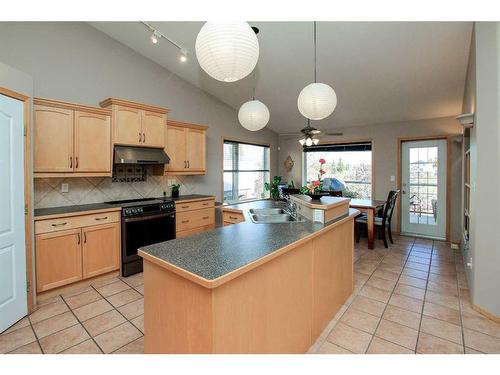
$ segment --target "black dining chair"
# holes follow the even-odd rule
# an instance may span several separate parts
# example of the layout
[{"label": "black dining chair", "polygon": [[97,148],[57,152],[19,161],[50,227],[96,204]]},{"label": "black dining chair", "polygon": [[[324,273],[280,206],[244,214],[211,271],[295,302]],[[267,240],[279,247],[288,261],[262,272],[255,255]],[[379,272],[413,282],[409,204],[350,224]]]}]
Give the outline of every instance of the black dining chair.
[{"label": "black dining chair", "polygon": [[[388,195],[386,203],[384,206],[383,217],[374,217],[374,221],[375,229],[378,229],[383,239],[385,248],[388,248],[388,245],[386,237],[386,228],[388,235],[389,239],[392,244],[394,243],[393,241],[391,229],[391,222],[394,209],[395,205],[396,205],[397,197],[400,191],[398,190],[391,190]],[[360,237],[361,233],[361,229],[367,227],[367,223],[368,217],[365,215],[361,215],[355,219],[356,227],[356,242],[359,242]]]}]

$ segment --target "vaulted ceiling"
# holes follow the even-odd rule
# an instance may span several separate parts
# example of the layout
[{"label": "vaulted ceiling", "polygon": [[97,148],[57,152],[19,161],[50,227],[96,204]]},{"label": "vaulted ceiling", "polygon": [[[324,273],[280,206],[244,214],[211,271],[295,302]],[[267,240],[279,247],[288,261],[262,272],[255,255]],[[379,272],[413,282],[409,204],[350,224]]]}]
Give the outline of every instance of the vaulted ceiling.
[{"label": "vaulted ceiling", "polygon": [[[319,129],[330,130],[342,127],[452,116],[461,113],[462,101],[472,28],[472,23],[464,22],[319,22],[317,27],[318,63],[318,81],[331,85],[337,93],[338,103],[334,113],[326,119],[314,123]],[[95,22],[91,25],[236,109],[251,98],[254,81],[256,86],[256,97],[268,106],[271,116],[269,127],[280,134],[296,132],[306,124],[297,107],[297,97],[302,88],[313,81],[313,39],[311,22],[248,22],[261,30],[258,36],[260,48],[255,81],[251,75],[235,83],[225,83],[214,80],[201,69],[195,57],[195,40],[203,22],[150,22],[154,27],[190,51],[189,62],[180,63],[178,50],[165,40],[154,46],[149,39],[151,32],[139,22]]]}]

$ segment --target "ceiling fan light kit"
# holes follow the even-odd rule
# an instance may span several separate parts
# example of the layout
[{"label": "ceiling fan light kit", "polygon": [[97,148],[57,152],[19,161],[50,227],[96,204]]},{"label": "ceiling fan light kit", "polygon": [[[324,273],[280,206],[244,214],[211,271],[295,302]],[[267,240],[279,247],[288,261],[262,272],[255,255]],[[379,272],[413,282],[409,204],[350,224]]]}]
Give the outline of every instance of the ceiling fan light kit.
[{"label": "ceiling fan light kit", "polygon": [[315,128],[310,125],[310,120],[308,119],[307,125],[302,130],[301,128],[301,133],[303,133],[304,137],[299,140],[299,143],[303,146],[310,146],[319,144],[319,139],[315,138],[315,135],[317,135],[322,132]]},{"label": "ceiling fan light kit", "polygon": [[249,75],[254,69],[257,63],[259,55],[259,45],[258,40],[254,31],[247,22],[206,22],[201,29],[197,36],[195,46],[196,55],[201,68],[209,75],[215,79],[224,82],[235,82]]}]

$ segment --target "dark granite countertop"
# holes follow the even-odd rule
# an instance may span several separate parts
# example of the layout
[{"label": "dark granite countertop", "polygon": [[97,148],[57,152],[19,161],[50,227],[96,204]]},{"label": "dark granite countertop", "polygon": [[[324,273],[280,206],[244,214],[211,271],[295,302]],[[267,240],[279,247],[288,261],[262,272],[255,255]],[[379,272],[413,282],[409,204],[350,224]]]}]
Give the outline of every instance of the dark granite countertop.
[{"label": "dark granite countertop", "polygon": [[[242,210],[247,220],[238,224],[222,227],[209,231],[144,247],[140,249],[147,254],[206,280],[212,281],[310,235],[346,217],[347,215],[325,224],[305,220],[305,222],[257,224],[253,223],[249,217],[248,208],[259,208],[282,207],[284,203],[268,200],[263,200],[222,207]],[[355,210],[350,210],[350,215],[355,214]]]},{"label": "dark granite countertop", "polygon": [[[120,208],[126,205],[131,205],[129,204],[118,204],[106,203],[102,202],[102,203],[87,204],[81,205],[75,205],[55,207],[36,209],[34,211],[34,217],[37,217],[53,215],[61,215],[65,214],[89,211],[107,209]],[[160,197],[155,199],[162,200],[169,200],[178,201],[198,199],[206,198],[210,198],[215,197],[212,195],[190,194],[192,195],[181,195],[177,198],[168,197]]]},{"label": "dark granite countertop", "polygon": [[167,199],[175,201],[181,201],[198,199],[209,198],[215,198],[215,196],[213,195],[192,194],[191,194],[189,195],[180,195],[178,198],[166,197]]},{"label": "dark granite countertop", "polygon": [[121,208],[121,205],[115,205],[106,203],[101,203],[90,204],[80,205],[76,205],[66,206],[54,207],[35,209],[34,212],[34,217],[37,217],[53,215],[60,215],[64,214],[80,212],[97,210],[117,208]]}]

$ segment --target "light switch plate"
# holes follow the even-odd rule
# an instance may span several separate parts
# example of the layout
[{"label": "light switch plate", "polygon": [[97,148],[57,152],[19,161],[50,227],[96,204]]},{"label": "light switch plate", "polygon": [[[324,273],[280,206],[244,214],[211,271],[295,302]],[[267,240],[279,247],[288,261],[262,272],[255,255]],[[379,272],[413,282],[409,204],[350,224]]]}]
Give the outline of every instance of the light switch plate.
[{"label": "light switch plate", "polygon": [[391,175],[390,177],[390,181],[393,182],[395,181],[395,176]]},{"label": "light switch plate", "polygon": [[68,193],[69,189],[69,187],[68,183],[62,183],[61,186],[61,192],[64,193]]}]

